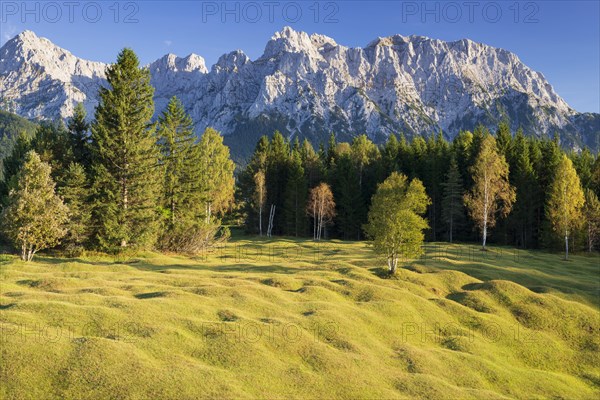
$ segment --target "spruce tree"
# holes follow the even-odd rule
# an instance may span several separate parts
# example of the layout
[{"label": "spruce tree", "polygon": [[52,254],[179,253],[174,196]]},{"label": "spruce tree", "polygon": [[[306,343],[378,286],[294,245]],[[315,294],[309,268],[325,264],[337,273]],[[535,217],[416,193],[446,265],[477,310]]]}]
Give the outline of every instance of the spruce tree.
[{"label": "spruce tree", "polygon": [[[240,173],[237,180],[239,191],[239,198],[246,216],[245,225],[247,231],[253,233],[258,233],[262,234],[262,229],[265,225],[263,216],[265,209],[267,200],[266,193],[266,169],[269,146],[269,140],[267,136],[262,136],[257,143],[254,151],[246,167]],[[265,195],[257,202],[257,192],[259,192]],[[257,175],[262,175],[258,179]],[[265,185],[259,189],[260,185]],[[262,207],[258,206],[262,203]]]},{"label": "spruce tree", "polygon": [[3,179],[0,183],[0,205],[6,205],[10,190],[16,188],[17,183],[17,179],[16,175],[22,166],[26,155],[31,149],[31,140],[25,132],[20,132],[10,154],[6,159],[2,160],[3,175]]},{"label": "spruce tree", "polygon": [[302,162],[302,166],[305,172],[308,187],[313,187],[323,180],[324,173],[324,167],[322,162],[312,145],[307,139],[304,139],[300,149],[300,154]]},{"label": "spruce tree", "polygon": [[68,132],[62,122],[43,122],[38,128],[31,142],[31,148],[40,156],[41,160],[49,164],[52,169],[52,176],[55,182],[62,182],[63,175],[68,168],[70,163],[74,160],[72,147]]},{"label": "spruce tree", "polygon": [[399,144],[395,134],[391,134],[388,139],[382,150],[382,155],[383,169],[385,177],[389,176],[393,172],[399,169],[398,159],[399,153]]},{"label": "spruce tree", "polygon": [[185,112],[182,103],[174,96],[168,104],[165,110],[159,118],[157,130],[157,142],[160,149],[160,164],[163,175],[162,205],[163,213],[166,217],[166,231],[170,233],[174,231],[181,232],[194,224],[196,216],[203,212],[203,206],[200,202],[199,177],[197,171],[200,161],[199,152],[195,144],[196,138],[193,131],[193,123],[191,119]]},{"label": "spruce tree", "polygon": [[442,205],[442,217],[447,229],[449,242],[453,243],[454,234],[455,230],[463,226],[464,220],[464,208],[462,200],[463,200],[464,190],[458,166],[454,157],[452,157],[445,180],[441,185],[443,190]]},{"label": "spruce tree", "polygon": [[503,155],[504,157],[508,158],[510,154],[512,142],[512,137],[508,121],[502,121],[499,125],[496,134],[496,140],[497,146],[499,153]]},{"label": "spruce tree", "polygon": [[600,201],[592,189],[585,189],[584,196],[585,194],[585,204],[583,209],[583,213],[585,220],[584,229],[588,251],[591,252],[598,244],[600,237]]},{"label": "spruce tree", "polygon": [[562,158],[562,152],[557,137],[551,140],[547,139],[543,140],[540,144],[541,156],[541,163],[537,164],[536,171],[540,187],[545,189],[540,209],[540,240],[545,247],[556,247],[560,248],[561,240],[555,233],[551,222],[548,218],[548,210],[547,210],[550,193],[549,189],[553,183],[555,175]]},{"label": "spruce tree", "polygon": [[69,207],[69,223],[67,227],[67,233],[65,237],[62,241],[66,248],[72,255],[76,255],[82,251],[85,244],[89,239],[91,234],[91,225],[90,190],[85,170],[81,164],[71,163],[63,175],[58,191],[66,205]]},{"label": "spruce tree", "polygon": [[[374,179],[369,179],[372,172],[371,167],[379,161],[380,155],[379,150],[375,144],[363,134],[354,138],[350,148],[350,153],[358,175],[358,182],[360,194],[363,201],[357,206],[358,225],[359,227],[367,222],[368,199],[370,199],[375,189],[375,184]],[[357,229],[356,239],[360,240],[362,236],[362,229]]]},{"label": "spruce tree", "polygon": [[158,166],[158,148],[155,143],[154,126],[151,121],[154,111],[153,88],[150,84],[150,74],[148,70],[140,68],[138,58],[131,49],[124,49],[118,56],[116,63],[108,67],[106,72],[108,86],[99,90],[100,102],[96,110],[95,119],[91,131],[93,162],[92,166],[94,198],[94,224],[97,228],[96,237],[99,246],[106,249],[131,246],[136,247],[152,247],[155,243],[158,231],[158,215],[157,211],[160,195],[160,182]]},{"label": "spruce tree", "polygon": [[73,116],[68,122],[67,126],[70,134],[70,139],[74,161],[86,168],[89,168],[91,160],[89,145],[90,138],[89,135],[90,124],[86,121],[87,115],[86,111],[82,103],[78,103],[75,108]]},{"label": "spruce tree", "polygon": [[438,232],[442,231],[441,226],[438,222],[441,218],[442,201],[441,184],[444,180],[445,172],[447,171],[449,160],[449,148],[448,144],[443,137],[441,130],[435,137],[431,136],[427,143],[427,155],[425,161],[425,167],[424,174],[421,178],[426,188],[431,201],[428,211],[430,230],[430,236],[433,241],[436,241]]},{"label": "spruce tree", "polygon": [[230,151],[228,147],[223,144],[223,137],[215,130],[211,128],[207,128],[204,132],[198,144],[199,158],[199,187],[204,208],[204,216],[206,224],[210,224],[214,222],[213,216],[219,216],[230,207],[234,198],[235,183],[234,174],[235,165],[230,158]]},{"label": "spruce tree", "polygon": [[592,173],[592,189],[595,191],[596,195],[600,197],[600,155],[597,155],[594,165]]},{"label": "spruce tree", "polygon": [[285,206],[284,210],[286,222],[286,232],[291,235],[297,236],[306,234],[307,219],[305,215],[306,200],[308,189],[301,157],[299,151],[294,148],[291,155],[289,167],[289,173],[285,193]]},{"label": "spruce tree", "polygon": [[509,224],[514,231],[514,238],[515,244],[525,247],[530,247],[532,243],[532,238],[536,215],[535,217],[536,197],[538,194],[538,185],[530,158],[529,147],[522,130],[519,130],[514,139],[510,152],[510,178],[516,189],[516,200],[513,211],[509,219]]},{"label": "spruce tree", "polygon": [[590,151],[589,149],[585,148],[579,153],[573,154],[571,157],[575,168],[580,179],[583,188],[588,188],[592,187],[593,183],[593,171],[595,159],[594,155]]},{"label": "spruce tree", "polygon": [[[336,151],[337,149],[337,143],[335,135],[332,131],[329,137],[327,149],[326,154],[326,162],[328,166],[332,164],[335,160],[337,157]],[[319,150],[322,150],[322,146],[321,149]]]},{"label": "spruce tree", "polygon": [[266,208],[269,209],[273,206],[275,209],[275,214],[273,218],[273,233],[278,234],[283,233],[285,222],[283,211],[285,208],[284,200],[285,196],[285,189],[287,185],[290,156],[290,150],[288,141],[277,130],[270,143],[269,147],[266,170],[267,201]]},{"label": "spruce tree", "polygon": [[340,237],[347,240],[354,240],[359,237],[362,224],[361,216],[366,208],[366,203],[361,192],[358,179],[358,171],[357,167],[349,154],[343,154],[339,156],[332,173],[331,181],[333,193],[336,200],[336,227]]}]

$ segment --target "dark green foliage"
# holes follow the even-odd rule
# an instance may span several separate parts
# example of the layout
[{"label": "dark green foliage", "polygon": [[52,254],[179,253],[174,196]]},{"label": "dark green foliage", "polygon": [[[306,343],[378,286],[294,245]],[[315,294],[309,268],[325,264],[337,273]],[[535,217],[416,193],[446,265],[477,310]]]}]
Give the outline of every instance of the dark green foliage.
[{"label": "dark green foliage", "polygon": [[306,207],[306,200],[308,189],[304,168],[302,166],[302,160],[298,149],[294,149],[291,154],[289,165],[289,173],[285,193],[285,204],[284,212],[286,225],[284,230],[289,234],[296,236],[302,236],[306,234],[307,228],[307,221],[305,209]]},{"label": "dark green foliage", "polygon": [[442,211],[442,219],[447,235],[447,239],[451,244],[455,237],[454,233],[463,227],[466,219],[463,201],[464,190],[461,176],[454,155],[451,159],[445,181],[441,184],[442,192],[442,199],[441,203]]},{"label": "dark green foliage", "polygon": [[173,97],[159,119],[157,134],[157,141],[160,151],[160,166],[164,179],[161,201],[162,213],[165,218],[165,230],[177,230],[190,228],[201,213],[199,209],[203,209],[203,204],[200,204],[198,166],[200,162],[199,151],[195,145],[196,139],[193,130],[193,124],[191,118],[186,114],[180,101]]},{"label": "dark green foliage", "polygon": [[[245,227],[247,232],[254,233],[259,233],[259,211],[255,199],[256,190],[255,175],[260,171],[266,175],[267,161],[269,153],[269,140],[267,136],[262,136],[256,144],[254,153],[252,154],[251,158],[246,167],[239,175],[237,180],[238,186],[238,190],[236,195],[238,203],[241,203],[241,207],[245,215]],[[263,212],[263,227],[266,227]]]},{"label": "dark green foliage", "polygon": [[[246,227],[249,232],[258,232],[258,213],[253,201],[255,186],[253,178],[258,170],[265,172],[268,200],[262,226],[266,228],[269,206],[276,203],[275,234],[297,235],[295,220],[299,215],[293,199],[297,193],[293,189],[300,176],[295,153],[299,151],[307,191],[323,181],[330,184],[336,206],[336,214],[329,232],[335,237],[352,240],[361,239],[361,226],[366,223],[366,216],[377,184],[382,183],[394,170],[422,181],[431,200],[426,213],[430,228],[426,233],[429,240],[451,240],[472,241],[477,239],[477,231],[472,221],[467,218],[462,195],[471,190],[474,182],[470,172],[489,129],[478,125],[472,132],[462,131],[448,144],[441,132],[425,139],[416,135],[409,144],[401,133],[398,137],[391,135],[385,145],[378,148],[364,135],[356,136],[352,143],[338,142],[335,135],[331,134],[327,145],[320,144],[318,153],[308,140],[294,142],[293,147],[277,132],[271,141],[266,137],[261,138],[247,167],[238,177],[239,194],[237,199],[244,204]],[[499,124],[496,134],[497,150],[506,160],[509,166],[509,184],[515,188],[517,195],[512,212],[498,223],[491,242],[532,248],[561,246],[546,218],[547,191],[563,153],[556,138],[551,140],[526,137],[521,129],[512,134],[508,121]],[[600,161],[587,150],[571,156],[585,187],[600,192]]]},{"label": "dark green foliage", "polygon": [[90,189],[89,184],[84,167],[80,164],[75,163],[71,163],[68,168],[62,176],[62,180],[58,189],[58,193],[62,196],[63,200],[69,209],[69,222],[66,236],[62,241],[63,245],[71,255],[76,255],[83,250],[83,247],[89,239],[91,234],[91,222]]},{"label": "dark green foliage", "polygon": [[0,182],[0,204],[5,205],[6,203],[7,197],[11,189],[16,187],[16,175],[20,169],[24,161],[25,156],[31,148],[31,138],[24,132],[20,132],[12,146],[12,149],[10,155],[4,159],[2,164],[3,178]]},{"label": "dark green foliage", "polygon": [[51,176],[54,182],[60,182],[71,161],[73,160],[72,151],[67,131],[61,122],[53,123],[45,122],[38,126],[31,138],[26,132],[21,132],[17,137],[12,147],[11,153],[3,162],[3,171],[2,175],[6,178],[0,182],[0,198],[5,198],[10,190],[15,187],[15,176],[24,162],[25,157],[28,151],[33,150],[38,154],[41,160],[51,166]]},{"label": "dark green foliage", "polygon": [[116,63],[107,68],[107,80],[110,87],[100,89],[100,103],[96,110],[95,120],[92,126],[92,163],[94,206],[93,214],[97,244],[103,249],[114,249],[127,246],[142,247],[153,246],[158,232],[158,212],[160,184],[158,165],[158,151],[155,142],[154,128],[150,121],[154,112],[153,94],[154,90],[150,84],[150,75],[148,69],[140,69],[138,58],[132,50],[124,49],[119,55]]},{"label": "dark green foliage", "polygon": [[593,154],[586,147],[581,153],[576,153],[571,155],[572,160],[575,168],[582,184],[583,188],[591,188],[593,184],[593,174],[594,164],[596,160]]},{"label": "dark green foliage", "polygon": [[530,149],[527,140],[523,134],[522,130],[519,130],[512,144],[508,157],[510,169],[510,179],[516,189],[517,199],[511,215],[508,220],[508,225],[514,239],[514,245],[525,247],[532,247],[536,245],[535,240],[538,230],[536,218],[537,208],[543,206],[543,200],[540,195],[540,191],[532,162],[530,158]]},{"label": "dark green foliage", "polygon": [[74,161],[84,166],[90,165],[91,159],[90,148],[89,144],[90,138],[89,132],[90,126],[86,120],[87,116],[86,111],[82,103],[78,103],[75,108],[73,116],[69,121],[67,125],[70,135],[70,140]]},{"label": "dark green foliage", "polygon": [[267,198],[266,207],[268,211],[272,205],[275,206],[275,213],[273,225],[273,234],[283,234],[285,231],[285,219],[284,215],[285,205],[285,192],[289,175],[290,155],[290,147],[288,141],[279,132],[275,132],[269,146],[268,155],[266,165],[266,184]]},{"label": "dark green foliage", "polygon": [[362,229],[362,221],[361,214],[366,207],[361,191],[358,178],[359,171],[357,167],[353,162],[349,154],[343,154],[338,158],[331,175],[331,180],[334,198],[336,202],[336,211],[335,226],[340,238],[354,240],[359,237]]},{"label": "dark green foliage", "polygon": [[57,182],[62,180],[62,176],[67,169],[70,163],[74,161],[73,152],[69,133],[62,122],[56,122],[50,123],[44,122],[38,128],[31,142],[31,148],[38,153],[42,161],[48,163],[52,169],[52,178]]},{"label": "dark green foliage", "polygon": [[1,162],[11,155],[13,150],[13,147],[21,137],[28,139],[32,138],[37,128],[37,124],[30,121],[15,114],[0,110],[0,183],[4,178],[4,169]]}]

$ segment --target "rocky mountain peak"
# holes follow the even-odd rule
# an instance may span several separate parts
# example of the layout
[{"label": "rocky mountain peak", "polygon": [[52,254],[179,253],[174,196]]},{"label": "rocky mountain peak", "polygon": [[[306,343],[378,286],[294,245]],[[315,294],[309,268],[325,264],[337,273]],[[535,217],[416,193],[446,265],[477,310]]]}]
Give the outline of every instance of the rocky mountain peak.
[{"label": "rocky mountain peak", "polygon": [[149,65],[151,71],[157,73],[170,72],[174,73],[179,72],[197,72],[203,74],[207,73],[208,71],[206,67],[204,58],[193,53],[183,58],[176,56],[175,54],[169,53]]},{"label": "rocky mountain peak", "polygon": [[[375,39],[364,48],[345,47],[327,36],[296,31],[286,26],[269,40],[261,57],[253,61],[240,50],[223,54],[208,72],[203,58],[194,53],[182,58],[170,53],[149,65],[155,92],[156,111],[160,114],[172,96],[178,96],[192,117],[198,132],[211,125],[236,143],[254,140],[245,136],[270,133],[277,129],[284,133],[322,140],[332,131],[348,139],[355,134],[365,133],[377,142],[382,142],[392,133],[404,132],[407,136],[426,135],[443,130],[448,138],[482,123],[493,130],[502,119],[509,118],[513,130],[522,127],[527,134],[540,136],[561,133],[564,144],[577,148],[587,145],[593,148],[600,148],[600,114],[578,114],[559,96],[541,73],[531,70],[514,53],[466,39],[450,42],[419,36],[394,35]],[[98,88],[105,84],[105,64],[81,59],[27,30],[6,43],[0,50],[0,107],[29,118],[69,118],[76,102],[84,102],[91,116],[98,99]],[[232,151],[244,152],[247,146]]]}]

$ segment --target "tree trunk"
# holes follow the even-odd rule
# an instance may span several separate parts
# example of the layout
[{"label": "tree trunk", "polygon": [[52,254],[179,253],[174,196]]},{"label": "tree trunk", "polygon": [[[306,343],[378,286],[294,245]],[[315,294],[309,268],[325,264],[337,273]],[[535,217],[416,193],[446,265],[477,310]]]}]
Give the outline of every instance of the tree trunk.
[{"label": "tree trunk", "polygon": [[568,260],[569,247],[568,238],[568,234],[569,233],[565,232],[565,260]]},{"label": "tree trunk", "polygon": [[173,227],[175,224],[175,202],[173,193],[171,193],[171,223]]},{"label": "tree trunk", "polygon": [[263,207],[259,208],[259,234],[261,237],[263,233],[262,230],[262,208]]},{"label": "tree trunk", "polygon": [[483,243],[482,250],[486,250],[487,232],[488,210],[489,204],[488,202],[489,198],[488,193],[488,189],[487,172],[488,171],[484,172],[484,179],[485,183],[484,190],[484,203],[483,234]]},{"label": "tree trunk", "polygon": [[486,250],[487,232],[487,221],[484,222],[483,233],[483,245],[482,249],[485,250]]},{"label": "tree trunk", "polygon": [[211,214],[211,202],[207,202],[206,207],[206,223],[207,225],[210,224]]},{"label": "tree trunk", "polygon": [[[121,182],[122,186],[122,197],[123,205],[124,219],[123,223],[127,225],[128,213],[128,208],[129,204],[128,197],[128,184],[127,177],[124,175]],[[121,243],[121,247],[127,247],[128,243],[126,238],[122,238]],[[128,171],[128,164],[126,160],[124,167],[125,175]]]},{"label": "tree trunk", "polygon": [[30,244],[27,256],[27,260],[28,262],[32,260],[35,253],[34,250],[34,246]]},{"label": "tree trunk", "polygon": [[317,238],[317,219],[316,204],[316,200],[315,203],[313,205],[313,240],[316,240]]},{"label": "tree trunk", "polygon": [[395,274],[397,267],[397,256],[392,256],[388,258],[388,265],[390,274]]}]

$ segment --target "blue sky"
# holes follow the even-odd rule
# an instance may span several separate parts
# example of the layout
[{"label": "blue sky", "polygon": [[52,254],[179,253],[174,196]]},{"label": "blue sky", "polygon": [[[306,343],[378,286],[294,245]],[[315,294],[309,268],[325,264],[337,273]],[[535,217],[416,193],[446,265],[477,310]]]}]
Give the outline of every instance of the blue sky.
[{"label": "blue sky", "polygon": [[395,1],[279,1],[275,0],[227,2],[219,1],[44,1],[28,2],[3,0],[0,4],[0,38],[2,42],[28,28],[80,57],[97,61],[112,62],[121,48],[127,46],[135,49],[143,63],[148,63],[169,52],[182,56],[193,52],[204,57],[209,68],[222,54],[240,48],[253,59],[261,55],[265,45],[273,33],[288,25],[297,30],[320,33],[333,37],[338,43],[353,47],[362,47],[379,36],[416,34],[447,40],[467,38],[512,51],[530,67],[543,73],[559,94],[578,111],[600,112],[600,1]]}]

